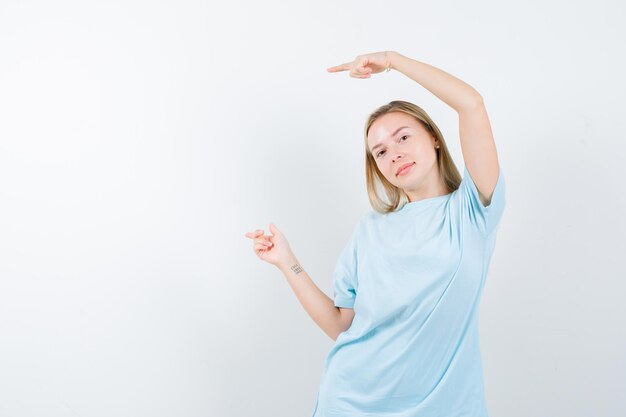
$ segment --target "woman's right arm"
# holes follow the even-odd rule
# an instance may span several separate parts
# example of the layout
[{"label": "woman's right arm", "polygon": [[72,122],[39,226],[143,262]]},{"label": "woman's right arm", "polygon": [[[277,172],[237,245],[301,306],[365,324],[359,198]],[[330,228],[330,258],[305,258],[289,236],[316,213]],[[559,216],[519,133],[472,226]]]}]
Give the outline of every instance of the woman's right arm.
[{"label": "woman's right arm", "polygon": [[354,310],[350,308],[339,308],[334,305],[334,301],[318,288],[307,273],[302,267],[295,256],[292,255],[286,262],[276,265],[285,276],[290,286],[298,299],[306,311],[310,316],[328,336],[335,340],[341,333],[349,328],[354,317]]},{"label": "woman's right arm", "polygon": [[328,336],[336,340],[340,333],[350,327],[354,316],[354,310],[350,308],[339,308],[334,305],[334,301],[318,288],[301,266],[291,249],[286,237],[274,224],[270,222],[270,229],[271,235],[265,235],[262,229],[258,229],[254,232],[249,232],[244,235],[253,240],[253,250],[259,258],[277,267],[285,276],[296,296],[306,311]]}]

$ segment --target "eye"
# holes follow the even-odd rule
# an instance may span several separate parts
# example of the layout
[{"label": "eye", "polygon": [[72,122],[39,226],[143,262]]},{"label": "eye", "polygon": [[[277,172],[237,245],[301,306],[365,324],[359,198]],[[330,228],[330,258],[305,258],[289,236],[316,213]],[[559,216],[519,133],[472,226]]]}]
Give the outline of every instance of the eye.
[{"label": "eye", "polygon": [[[404,140],[406,141],[408,137],[408,135],[404,135],[400,137],[400,140]],[[376,156],[376,157],[380,157],[384,152],[385,151],[379,151]]]}]

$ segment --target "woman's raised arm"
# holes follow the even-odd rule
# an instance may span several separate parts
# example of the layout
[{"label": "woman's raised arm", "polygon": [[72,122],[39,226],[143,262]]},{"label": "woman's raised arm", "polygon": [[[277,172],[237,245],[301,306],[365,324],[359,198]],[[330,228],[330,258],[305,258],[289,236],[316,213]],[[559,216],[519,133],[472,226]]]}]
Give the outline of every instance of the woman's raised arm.
[{"label": "woman's raised arm", "polygon": [[461,148],[465,165],[477,188],[484,206],[489,204],[499,176],[499,162],[495,143],[489,119],[482,96],[473,87],[443,70],[422,62],[404,56],[394,51],[384,51],[357,56],[352,62],[328,68],[328,72],[350,71],[350,76],[354,78],[369,78],[374,74],[389,68],[400,72],[418,83],[454,109],[459,114],[459,124]]}]

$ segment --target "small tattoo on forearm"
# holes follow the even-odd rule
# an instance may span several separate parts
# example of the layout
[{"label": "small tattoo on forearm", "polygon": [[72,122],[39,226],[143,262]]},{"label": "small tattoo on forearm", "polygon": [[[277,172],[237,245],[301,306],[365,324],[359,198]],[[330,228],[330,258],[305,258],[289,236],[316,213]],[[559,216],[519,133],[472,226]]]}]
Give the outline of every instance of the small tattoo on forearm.
[{"label": "small tattoo on forearm", "polygon": [[298,274],[303,271],[302,267],[298,264],[294,264],[291,268],[291,270]]}]

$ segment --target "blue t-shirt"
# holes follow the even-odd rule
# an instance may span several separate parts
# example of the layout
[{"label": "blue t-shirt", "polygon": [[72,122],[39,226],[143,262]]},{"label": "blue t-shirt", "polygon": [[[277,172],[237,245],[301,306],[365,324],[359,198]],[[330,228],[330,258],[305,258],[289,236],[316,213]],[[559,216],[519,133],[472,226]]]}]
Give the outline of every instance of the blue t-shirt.
[{"label": "blue t-shirt", "polygon": [[505,203],[505,182],[501,168],[490,203],[486,208],[482,204],[476,187],[466,167],[459,188],[450,194],[407,203],[395,212],[384,214],[372,211],[361,218],[339,258],[333,274],[334,304],[338,307],[354,308],[355,316],[350,327],[339,335],[326,359],[313,417],[487,417],[478,329],[479,304]]}]

